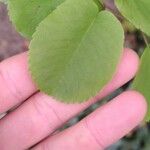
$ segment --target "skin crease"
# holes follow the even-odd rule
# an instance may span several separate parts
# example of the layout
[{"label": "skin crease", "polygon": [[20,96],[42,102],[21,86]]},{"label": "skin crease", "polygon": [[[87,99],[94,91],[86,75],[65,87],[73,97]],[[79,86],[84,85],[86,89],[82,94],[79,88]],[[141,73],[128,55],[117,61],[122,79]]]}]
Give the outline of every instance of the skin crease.
[{"label": "skin crease", "polygon": [[139,59],[135,52],[129,49],[125,49],[121,60],[114,76],[110,82],[99,92],[97,96],[81,104],[65,104],[55,100],[51,97],[39,92],[34,84],[28,71],[27,60],[27,52],[13,57],[1,62],[0,67],[0,113],[6,112],[15,106],[21,103],[23,103],[10,113],[0,120],[0,150],[22,150],[27,149],[34,145],[36,145],[31,149],[40,150],[66,150],[67,148],[71,150],[97,150],[104,149],[108,146],[121,138],[139,124],[144,118],[146,111],[146,103],[144,97],[139,93],[135,91],[128,91],[123,93],[110,102],[95,111],[74,126],[68,129],[54,135],[51,135],[55,130],[69,119],[99,99],[107,95],[133,78],[138,69]]}]

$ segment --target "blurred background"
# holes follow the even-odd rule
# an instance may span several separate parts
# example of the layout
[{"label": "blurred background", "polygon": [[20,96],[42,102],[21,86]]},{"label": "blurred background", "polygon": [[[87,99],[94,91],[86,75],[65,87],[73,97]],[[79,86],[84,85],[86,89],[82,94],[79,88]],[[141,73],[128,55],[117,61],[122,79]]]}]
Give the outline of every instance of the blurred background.
[{"label": "blurred background", "polygon": [[[5,5],[1,3],[0,4],[0,61],[1,61],[9,57],[22,52],[27,51],[29,41],[20,36],[15,30],[13,26],[9,20],[7,9]],[[108,150],[150,150],[150,124],[146,123],[148,124],[142,124],[135,129],[125,137],[113,145],[108,148]],[[114,5],[114,4],[113,0],[105,0],[104,3],[107,9],[111,11],[118,17],[122,24],[124,28],[125,32],[125,47],[129,47],[133,49],[141,56],[142,53],[145,46],[145,42],[143,35],[140,31],[138,31],[127,21],[121,16]],[[63,129],[77,122],[83,118],[102,104],[110,100],[114,97],[119,94],[123,91],[129,88],[132,81],[131,81],[113,93],[102,101],[99,102],[93,105],[78,116],[70,121],[69,122]]]}]

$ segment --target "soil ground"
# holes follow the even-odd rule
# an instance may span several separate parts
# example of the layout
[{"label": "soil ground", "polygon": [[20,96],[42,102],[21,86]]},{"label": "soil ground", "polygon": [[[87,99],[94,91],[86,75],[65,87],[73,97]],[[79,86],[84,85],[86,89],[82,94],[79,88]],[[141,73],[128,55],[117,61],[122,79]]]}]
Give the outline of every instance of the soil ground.
[{"label": "soil ground", "polygon": [[27,48],[27,41],[16,32],[16,31],[9,20],[7,13],[7,10],[5,5],[1,3],[0,4],[0,61],[2,61],[2,60],[11,56],[22,52],[26,50]]}]

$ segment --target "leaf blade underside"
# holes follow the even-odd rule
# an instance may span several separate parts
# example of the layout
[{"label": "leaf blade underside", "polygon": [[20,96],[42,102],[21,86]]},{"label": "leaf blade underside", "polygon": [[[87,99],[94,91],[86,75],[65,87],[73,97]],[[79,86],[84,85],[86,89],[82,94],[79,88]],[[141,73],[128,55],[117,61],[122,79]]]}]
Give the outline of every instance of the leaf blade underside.
[{"label": "leaf blade underside", "polygon": [[24,36],[30,39],[31,39],[34,32],[35,32],[36,28],[41,21],[47,16],[59,5],[65,1],[65,0],[28,0],[9,0],[8,3],[9,17],[10,15],[11,20],[15,26],[18,32],[19,32]]},{"label": "leaf blade underside", "polygon": [[[110,80],[122,53],[123,45],[123,31],[121,26],[119,22],[110,12],[104,11],[99,12],[99,9],[95,3],[91,0],[67,0],[62,4],[55,10],[43,21],[42,21],[33,37],[30,47],[30,56],[29,60],[30,68],[32,75],[38,86],[42,91],[60,100],[67,102],[80,102],[84,101],[93,96],[97,94],[100,89]],[[104,34],[107,32],[108,34]]]},{"label": "leaf blade underside", "polygon": [[150,12],[150,0],[115,0],[116,5],[117,7],[124,17],[126,17],[135,27],[139,29],[145,33],[150,36],[150,14],[149,16]]}]

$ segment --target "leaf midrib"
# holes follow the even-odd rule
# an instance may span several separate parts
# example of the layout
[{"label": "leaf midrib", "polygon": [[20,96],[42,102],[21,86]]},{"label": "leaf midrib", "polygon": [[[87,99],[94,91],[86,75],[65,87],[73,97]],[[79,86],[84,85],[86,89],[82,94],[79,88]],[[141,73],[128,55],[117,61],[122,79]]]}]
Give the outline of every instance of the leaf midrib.
[{"label": "leaf midrib", "polygon": [[69,59],[67,64],[65,65],[64,69],[60,74],[60,76],[58,83],[54,88],[53,86],[53,90],[50,92],[55,93],[56,90],[57,92],[57,88],[58,88],[60,83],[59,82],[60,81],[62,81],[60,80],[64,77],[62,76],[68,72],[68,70],[67,69],[70,64],[70,63],[72,60],[72,59],[77,51],[80,49],[82,43],[86,36],[89,32],[93,25],[99,13],[98,11],[98,13],[93,19],[86,30],[85,31],[79,43],[77,46],[77,47],[72,53],[72,57],[69,58],[71,59]]}]

